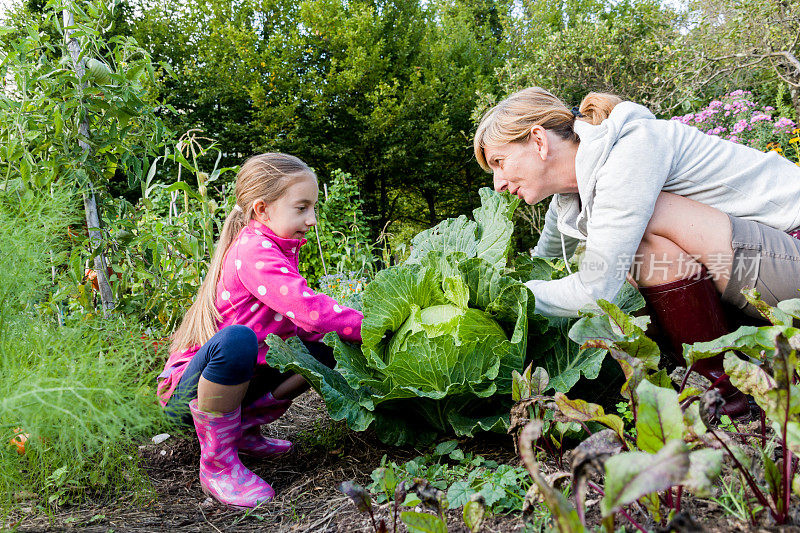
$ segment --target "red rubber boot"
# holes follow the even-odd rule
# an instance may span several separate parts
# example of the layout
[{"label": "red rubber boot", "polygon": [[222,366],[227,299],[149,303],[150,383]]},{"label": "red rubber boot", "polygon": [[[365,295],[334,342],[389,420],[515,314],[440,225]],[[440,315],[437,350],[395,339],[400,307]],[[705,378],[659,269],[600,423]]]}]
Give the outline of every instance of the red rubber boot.
[{"label": "red rubber boot", "polygon": [[[651,308],[653,320],[670,343],[673,351],[672,356],[681,367],[686,363],[682,357],[684,344],[713,340],[730,332],[719,295],[705,267],[699,276],[648,287],[640,287],[640,291]],[[749,415],[750,409],[746,396],[732,385],[723,368],[723,354],[696,362],[691,369],[708,379],[721,393],[725,402],[722,412],[734,419]]]}]

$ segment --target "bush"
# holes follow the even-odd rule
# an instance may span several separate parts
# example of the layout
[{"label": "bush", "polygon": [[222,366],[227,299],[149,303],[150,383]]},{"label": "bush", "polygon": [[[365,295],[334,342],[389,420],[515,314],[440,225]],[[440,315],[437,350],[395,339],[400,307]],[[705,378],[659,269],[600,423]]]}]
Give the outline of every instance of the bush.
[{"label": "bush", "polygon": [[800,164],[800,130],[792,119],[776,116],[776,110],[771,106],[763,106],[752,100],[752,93],[744,90],[736,90],[716,100],[711,101],[707,106],[695,113],[672,117],[672,119],[698,128],[705,133],[764,151],[775,151]]},{"label": "bush", "polygon": [[337,169],[332,174],[332,182],[328,188],[321,192],[317,212],[317,226],[306,234],[308,241],[300,253],[300,271],[312,286],[316,285],[326,276],[334,276],[357,279],[364,277],[371,279],[379,268],[379,262],[374,253],[375,247],[369,240],[368,220],[363,211],[363,204],[358,187],[352,175]]}]

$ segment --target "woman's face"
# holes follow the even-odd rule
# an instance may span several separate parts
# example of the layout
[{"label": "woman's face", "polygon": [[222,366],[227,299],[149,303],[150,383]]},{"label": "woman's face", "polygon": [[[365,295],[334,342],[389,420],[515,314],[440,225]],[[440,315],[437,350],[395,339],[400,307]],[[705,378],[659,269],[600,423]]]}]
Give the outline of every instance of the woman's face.
[{"label": "woman's face", "polygon": [[520,142],[513,142],[502,145],[485,147],[484,154],[488,164],[493,173],[494,189],[499,192],[506,190],[520,198],[528,204],[532,205],[555,193],[576,192],[577,186],[575,178],[574,161],[577,144],[562,139],[538,126],[534,126],[527,140]]},{"label": "woman's face", "polygon": [[544,198],[542,187],[543,162],[531,147],[532,139],[522,142],[514,142],[498,146],[487,146],[484,151],[487,162],[493,173],[493,179],[494,189],[499,192],[507,190],[529,204],[535,204]]}]

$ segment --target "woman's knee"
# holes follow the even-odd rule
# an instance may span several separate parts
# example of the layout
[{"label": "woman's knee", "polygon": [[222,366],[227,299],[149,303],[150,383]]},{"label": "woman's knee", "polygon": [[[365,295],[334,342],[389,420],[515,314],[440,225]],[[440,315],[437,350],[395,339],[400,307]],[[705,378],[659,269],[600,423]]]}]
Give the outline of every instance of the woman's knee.
[{"label": "woman's knee", "polygon": [[650,218],[644,232],[643,240],[649,237],[664,237],[675,225],[675,218],[680,210],[680,201],[685,200],[692,201],[671,193],[661,191],[658,196]]}]

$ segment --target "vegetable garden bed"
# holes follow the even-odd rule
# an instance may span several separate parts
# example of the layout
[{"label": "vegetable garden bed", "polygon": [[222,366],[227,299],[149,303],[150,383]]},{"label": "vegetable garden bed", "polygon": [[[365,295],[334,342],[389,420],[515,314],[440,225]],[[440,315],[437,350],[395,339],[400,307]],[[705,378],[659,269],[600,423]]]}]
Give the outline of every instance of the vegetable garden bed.
[{"label": "vegetable garden bed", "polygon": [[[175,533],[219,531],[322,532],[351,532],[372,531],[369,517],[357,511],[350,501],[335,488],[342,480],[351,479],[366,485],[370,483],[370,476],[385,454],[398,464],[409,461],[431,450],[386,446],[371,432],[355,433],[328,418],[321,398],[312,391],[302,396],[290,409],[285,417],[267,428],[270,435],[294,440],[298,448],[282,460],[245,460],[246,464],[272,483],[277,493],[276,499],[250,515],[227,509],[208,500],[201,490],[197,477],[198,446],[193,435],[171,437],[159,445],[149,443],[141,447],[140,454],[152,484],[152,492],[148,500],[137,504],[123,498],[109,502],[98,495],[80,505],[60,507],[50,515],[34,514],[35,502],[23,502],[5,524],[17,526],[17,531],[145,532],[168,531]],[[684,509],[708,532],[765,531],[793,531],[799,528],[753,528],[733,517],[718,502],[702,498],[686,498]],[[484,434],[476,438],[458,441],[458,450],[504,465],[520,467],[511,436]],[[542,524],[547,513],[540,507],[538,516],[524,518],[519,511],[487,518],[481,532],[504,532],[525,531],[525,521],[530,523],[528,531],[538,531],[536,524]],[[461,516],[461,509],[447,512],[449,532],[466,532]],[[590,521],[600,520],[596,496],[591,498],[587,516]],[[546,458],[541,466],[544,473],[553,473],[559,470],[554,458]],[[389,518],[389,505],[376,505],[376,516]],[[443,459],[443,463],[454,464],[453,460]]]}]

